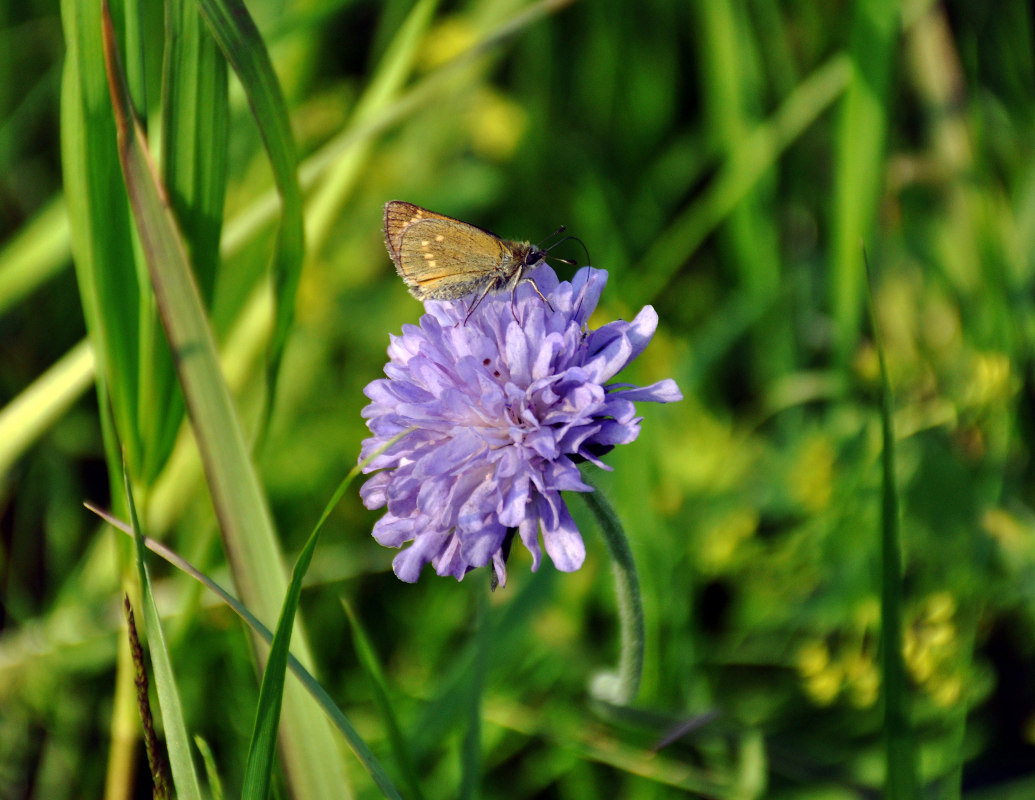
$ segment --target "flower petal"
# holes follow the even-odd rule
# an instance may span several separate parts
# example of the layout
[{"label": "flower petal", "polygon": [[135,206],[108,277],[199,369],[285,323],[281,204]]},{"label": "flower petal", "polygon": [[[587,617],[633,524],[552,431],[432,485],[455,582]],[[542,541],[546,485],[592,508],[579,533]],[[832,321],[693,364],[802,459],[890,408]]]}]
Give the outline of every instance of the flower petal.
[{"label": "flower petal", "polygon": [[400,579],[407,582],[416,582],[424,566],[428,563],[439,558],[447,551],[452,543],[456,547],[455,536],[447,533],[426,531],[422,533],[414,539],[414,543],[409,547],[401,551],[393,560],[393,570]]},{"label": "flower petal", "polygon": [[571,572],[579,569],[584,561],[586,552],[583,540],[565,504],[561,501],[555,527],[547,528],[544,519],[543,526],[543,540],[546,551],[557,569],[564,572]]},{"label": "flower petal", "polygon": [[518,528],[518,534],[526,549],[531,553],[533,561],[531,571],[537,571],[541,562],[541,552],[538,539],[539,535],[539,531],[538,516],[534,513],[530,512],[521,522]]},{"label": "flower petal", "polygon": [[665,379],[645,387],[635,387],[613,391],[616,387],[629,385],[627,384],[612,384],[607,387],[608,391],[628,401],[649,401],[667,403],[682,400],[683,396],[675,381],[671,379]]}]

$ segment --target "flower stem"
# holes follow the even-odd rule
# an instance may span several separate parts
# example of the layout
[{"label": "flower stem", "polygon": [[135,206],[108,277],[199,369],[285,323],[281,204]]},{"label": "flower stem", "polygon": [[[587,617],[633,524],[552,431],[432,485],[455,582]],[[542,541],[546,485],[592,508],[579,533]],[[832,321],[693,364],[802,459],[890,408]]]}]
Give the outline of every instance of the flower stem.
[{"label": "flower stem", "polygon": [[596,518],[611,556],[615,582],[617,603],[621,628],[621,650],[617,673],[606,673],[596,676],[591,685],[591,693],[599,699],[619,705],[627,705],[634,700],[638,692],[642,675],[644,657],[645,627],[642,600],[632,552],[618,516],[599,490],[580,495]]}]

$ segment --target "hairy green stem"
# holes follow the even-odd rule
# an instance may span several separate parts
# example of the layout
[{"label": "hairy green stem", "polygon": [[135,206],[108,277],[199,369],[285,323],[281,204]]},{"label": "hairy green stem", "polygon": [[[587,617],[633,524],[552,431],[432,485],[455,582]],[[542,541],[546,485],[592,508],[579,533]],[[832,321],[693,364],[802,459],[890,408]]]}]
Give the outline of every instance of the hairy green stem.
[{"label": "hairy green stem", "polygon": [[627,705],[634,700],[638,692],[642,676],[644,657],[645,627],[642,601],[637,574],[631,549],[618,516],[599,490],[580,495],[596,517],[612,560],[621,633],[621,649],[617,673],[605,673],[596,677],[591,685],[591,693],[598,699],[619,705]]}]

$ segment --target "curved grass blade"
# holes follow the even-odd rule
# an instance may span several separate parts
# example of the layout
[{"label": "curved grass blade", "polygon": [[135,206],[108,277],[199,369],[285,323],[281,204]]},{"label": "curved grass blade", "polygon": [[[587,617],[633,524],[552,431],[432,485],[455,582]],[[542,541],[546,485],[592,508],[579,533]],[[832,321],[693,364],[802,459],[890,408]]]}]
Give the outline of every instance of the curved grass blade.
[{"label": "curved grass blade", "polygon": [[[398,29],[366,88],[357,103],[346,130],[356,129],[377,118],[396,98],[411,73],[420,44],[428,29],[439,0],[418,0]],[[340,216],[342,207],[360,175],[374,142],[372,138],[357,141],[332,164],[318,189],[309,198],[307,221],[308,240],[314,252],[319,252]]]},{"label": "curved grass blade", "polygon": [[219,248],[227,181],[227,147],[229,127],[228,81],[226,60],[202,20],[195,0],[169,0],[166,5],[166,48],[163,68],[161,166],[164,183],[168,190],[170,202],[190,247],[191,263],[202,296],[206,303],[211,302],[220,258]]},{"label": "curved grass blade", "polygon": [[[316,184],[345,152],[376,137],[410,115],[417,113],[448,91],[456,73],[510,42],[526,29],[543,18],[570,4],[575,0],[540,0],[523,9],[471,47],[401,92],[398,98],[388,102],[367,120],[350,125],[304,161],[300,169],[301,184],[307,189]],[[228,222],[224,239],[224,254],[236,252],[274,217],[278,205],[271,191],[259,197],[246,212]]]},{"label": "curved grass blade", "polygon": [[[696,4],[695,18],[699,20],[705,61],[714,64],[713,68],[702,70],[705,108],[713,134],[721,149],[729,156],[736,158],[748,132],[759,120],[752,99],[760,93],[759,72],[745,65],[758,63],[760,43],[735,2],[721,1]],[[763,173],[743,195],[719,230],[723,249],[728,251],[740,289],[762,304],[779,293],[788,274],[779,257],[779,235],[771,209],[777,202],[776,181]],[[765,327],[749,330],[751,367],[750,372],[757,388],[762,389],[793,368],[795,343],[789,315],[773,315]]]},{"label": "curved grass blade", "polygon": [[[242,597],[263,619],[276,619],[287,587],[281,558],[268,507],[246,447],[243,432],[221,372],[215,345],[189,265],[186,248],[148,154],[142,131],[131,113],[117,56],[109,17],[103,31],[110,90],[117,126],[119,155],[139,237],[161,317],[171,347],[219,523],[226,554]],[[345,767],[328,727],[299,686],[287,686],[280,742],[286,776],[292,792],[299,797],[337,799],[346,792]],[[299,627],[296,642],[303,659],[310,660],[304,634]],[[259,663],[264,663],[264,649],[255,641]]]},{"label": "curved grass blade", "polygon": [[[447,78],[460,68],[505,45],[534,23],[570,4],[573,0],[541,0],[527,7],[471,48],[446,65],[407,88],[369,121],[351,126],[307,160],[300,170],[303,187],[313,184],[346,149],[368,141],[433,100],[448,84]],[[0,250],[0,312],[12,306],[23,295],[39,287],[41,283],[70,263],[69,218],[62,198],[32,223]],[[232,255],[274,219],[280,206],[276,191],[261,195],[238,216],[226,222],[222,245],[223,256]],[[82,167],[84,161],[70,149],[65,168],[67,198],[73,202],[72,214],[82,213],[88,204],[70,189],[76,162]],[[70,134],[67,138],[76,144],[74,152],[79,154],[84,137],[66,116],[63,124]],[[206,293],[203,267],[196,265],[202,297]],[[84,248],[77,247],[76,268],[88,263],[81,255]],[[98,261],[116,267],[126,266],[125,262],[105,258]],[[120,346],[130,340],[120,335],[113,339]],[[169,190],[175,204],[175,190]],[[66,71],[72,67],[66,58]],[[70,60],[75,48],[69,47]]]},{"label": "curved grass blade", "polygon": [[32,443],[71,407],[93,382],[95,361],[93,351],[87,340],[82,340],[16,397],[0,410],[0,479]]},{"label": "curved grass blade", "polygon": [[224,800],[224,793],[220,776],[216,764],[214,756],[206,740],[195,734],[194,742],[201,755],[209,785],[211,796],[211,800]]}]

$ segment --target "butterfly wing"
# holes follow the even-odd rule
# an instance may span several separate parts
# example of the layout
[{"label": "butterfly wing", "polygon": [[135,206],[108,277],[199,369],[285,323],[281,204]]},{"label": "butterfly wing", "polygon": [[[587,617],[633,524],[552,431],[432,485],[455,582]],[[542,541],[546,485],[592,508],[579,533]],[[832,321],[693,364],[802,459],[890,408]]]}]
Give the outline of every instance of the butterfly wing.
[{"label": "butterfly wing", "polygon": [[496,283],[510,261],[505,243],[493,234],[475,226],[455,219],[437,215],[419,217],[403,227],[394,241],[397,271],[417,299],[456,299]]},{"label": "butterfly wing", "polygon": [[424,218],[445,219],[450,219],[408,202],[400,201],[390,201],[384,207],[384,229],[386,246],[393,261],[398,265],[399,246],[402,233],[405,228],[412,223]]}]

